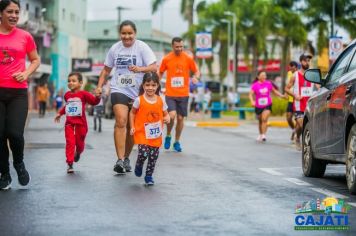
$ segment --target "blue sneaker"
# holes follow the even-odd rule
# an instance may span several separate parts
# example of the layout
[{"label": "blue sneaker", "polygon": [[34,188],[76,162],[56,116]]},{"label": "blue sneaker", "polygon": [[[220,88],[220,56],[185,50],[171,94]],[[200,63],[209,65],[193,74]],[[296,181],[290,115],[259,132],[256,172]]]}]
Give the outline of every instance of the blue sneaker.
[{"label": "blue sneaker", "polygon": [[182,149],[179,142],[175,142],[173,145],[174,150],[177,152],[182,152]]},{"label": "blue sneaker", "polygon": [[143,166],[139,167],[137,164],[135,167],[135,171],[134,169],[135,174],[137,177],[141,177],[142,176],[142,172]]},{"label": "blue sneaker", "polygon": [[146,185],[154,185],[154,181],[152,176],[145,176],[144,180],[145,180]]},{"label": "blue sneaker", "polygon": [[171,136],[167,136],[165,137],[164,148],[168,150],[169,148],[170,150],[171,142]]}]

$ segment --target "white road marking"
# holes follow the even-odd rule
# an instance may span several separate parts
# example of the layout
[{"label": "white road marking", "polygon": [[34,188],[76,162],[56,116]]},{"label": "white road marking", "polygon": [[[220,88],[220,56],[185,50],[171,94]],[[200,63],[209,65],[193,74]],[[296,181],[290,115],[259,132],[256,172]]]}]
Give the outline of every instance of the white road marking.
[{"label": "white road marking", "polygon": [[313,185],[309,183],[296,178],[283,178],[286,180],[297,185],[304,186],[311,186]]},{"label": "white road marking", "polygon": [[346,196],[326,189],[320,188],[310,188],[315,191],[323,194],[329,197],[333,197],[342,199],[349,198]]},{"label": "white road marking", "polygon": [[282,176],[283,174],[275,170],[280,168],[260,168],[258,169],[269,174],[276,176]]}]

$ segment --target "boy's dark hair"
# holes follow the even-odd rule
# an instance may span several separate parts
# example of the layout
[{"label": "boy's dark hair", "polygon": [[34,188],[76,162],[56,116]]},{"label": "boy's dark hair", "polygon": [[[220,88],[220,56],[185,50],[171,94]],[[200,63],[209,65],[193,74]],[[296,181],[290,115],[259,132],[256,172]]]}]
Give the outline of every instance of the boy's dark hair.
[{"label": "boy's dark hair", "polygon": [[148,72],[144,74],[143,78],[142,83],[139,90],[139,96],[144,94],[144,90],[143,87],[144,83],[148,82],[153,81],[153,82],[158,84],[158,87],[156,91],[156,95],[160,95],[161,87],[158,74],[155,72]]},{"label": "boy's dark hair", "polygon": [[81,73],[79,72],[71,72],[68,76],[68,78],[72,76],[76,76],[77,77],[79,82],[82,82],[83,81],[83,77]]},{"label": "boy's dark hair", "polygon": [[174,37],[172,40],[171,44],[173,45],[175,41],[176,42],[181,42],[184,40],[182,38],[178,37]]},{"label": "boy's dark hair", "polygon": [[126,20],[122,22],[119,26],[119,32],[121,32],[122,28],[125,26],[131,26],[135,33],[137,33],[137,29],[135,23],[129,20]]},{"label": "boy's dark hair", "polygon": [[15,0],[0,0],[0,12],[4,11],[11,3],[13,3],[17,5],[18,5],[19,9],[20,8],[20,4],[19,1]]}]

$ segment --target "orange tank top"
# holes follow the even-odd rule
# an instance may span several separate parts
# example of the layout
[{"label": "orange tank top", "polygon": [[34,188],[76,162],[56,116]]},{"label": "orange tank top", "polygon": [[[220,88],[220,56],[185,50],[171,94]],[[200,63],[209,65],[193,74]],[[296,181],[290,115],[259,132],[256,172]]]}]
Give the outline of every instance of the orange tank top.
[{"label": "orange tank top", "polygon": [[135,116],[135,120],[134,124],[135,128],[134,138],[135,144],[143,144],[148,145],[154,147],[160,147],[162,143],[163,118],[163,102],[161,97],[156,95],[157,101],[153,104],[146,101],[143,95],[139,96],[140,103],[139,107]]}]

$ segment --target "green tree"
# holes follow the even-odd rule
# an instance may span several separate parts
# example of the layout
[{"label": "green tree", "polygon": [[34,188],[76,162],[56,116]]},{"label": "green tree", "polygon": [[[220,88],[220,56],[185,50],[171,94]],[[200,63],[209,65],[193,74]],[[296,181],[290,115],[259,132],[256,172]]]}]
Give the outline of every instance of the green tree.
[{"label": "green tree", "polygon": [[[320,2],[319,0],[304,0],[305,5],[300,8],[307,20],[307,28],[309,31],[313,29],[317,29],[317,34],[318,36],[317,41],[317,45],[318,53],[320,54],[323,48],[328,47],[328,38],[331,34],[332,8],[332,0]],[[351,38],[356,37],[356,13],[356,5],[354,0],[335,0],[335,24],[343,28],[350,34]]]},{"label": "green tree", "polygon": [[300,15],[296,12],[294,8],[296,1],[290,0],[273,0],[273,9],[271,30],[279,39],[279,43],[281,47],[281,53],[282,51],[281,60],[281,67],[282,87],[283,90],[285,86],[285,79],[287,76],[287,64],[290,60],[290,49],[291,45],[297,46],[304,45],[307,41],[307,33],[305,29],[305,26],[302,22]]},{"label": "green tree", "polygon": [[[181,0],[181,6],[180,11],[184,19],[188,21],[188,31],[193,25],[194,7],[195,0]],[[155,13],[158,9],[166,0],[153,0],[152,3],[152,13]],[[191,38],[190,43],[190,48],[193,49],[194,42]]]}]

